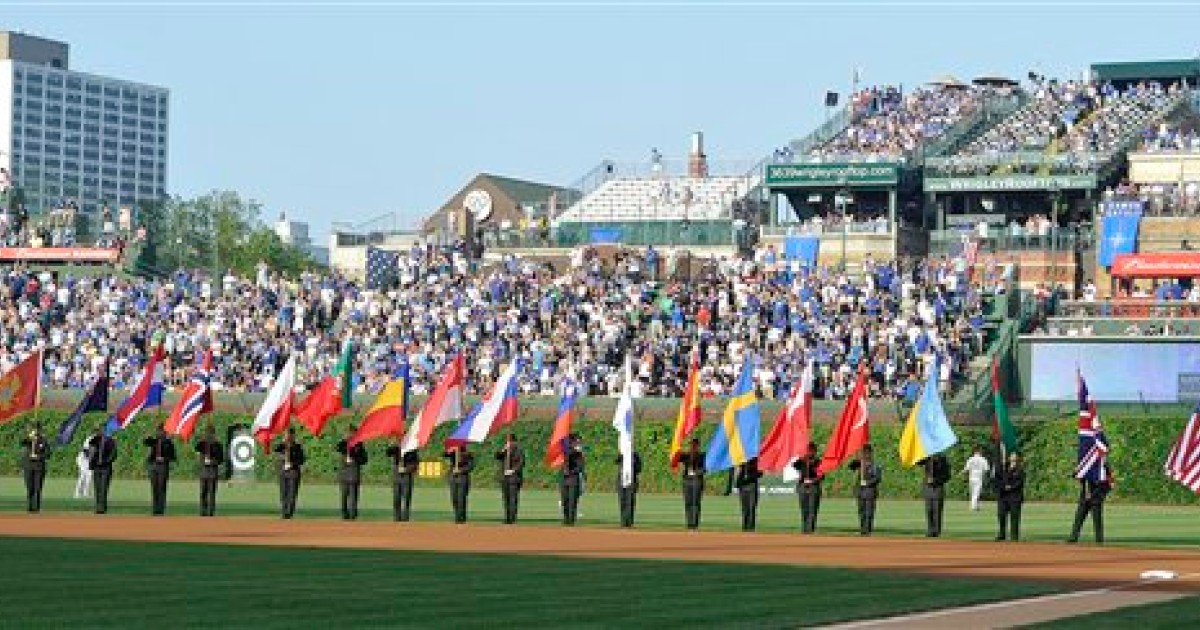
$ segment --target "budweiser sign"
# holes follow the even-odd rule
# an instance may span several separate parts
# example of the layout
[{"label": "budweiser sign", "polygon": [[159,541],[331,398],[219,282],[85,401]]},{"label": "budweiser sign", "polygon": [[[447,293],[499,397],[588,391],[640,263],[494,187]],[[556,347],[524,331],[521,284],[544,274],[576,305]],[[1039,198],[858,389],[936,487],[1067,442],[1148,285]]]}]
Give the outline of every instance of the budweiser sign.
[{"label": "budweiser sign", "polygon": [[107,263],[116,262],[120,256],[117,249],[97,248],[53,248],[2,247],[0,251],[0,261],[8,262],[21,261],[56,262],[86,262]]},{"label": "budweiser sign", "polygon": [[1159,252],[1157,253],[1131,254],[1123,254],[1116,256],[1112,268],[1111,275],[1115,277],[1200,277],[1200,252]]}]

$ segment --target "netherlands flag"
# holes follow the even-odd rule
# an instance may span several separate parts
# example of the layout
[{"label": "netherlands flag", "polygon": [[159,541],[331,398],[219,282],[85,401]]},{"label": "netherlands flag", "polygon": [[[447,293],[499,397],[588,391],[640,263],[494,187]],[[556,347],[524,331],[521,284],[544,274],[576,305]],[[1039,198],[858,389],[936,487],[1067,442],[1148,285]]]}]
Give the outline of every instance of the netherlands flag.
[{"label": "netherlands flag", "polygon": [[203,356],[202,363],[196,370],[181,395],[177,404],[166,421],[166,431],[171,434],[177,435],[186,441],[190,440],[195,428],[196,423],[200,415],[212,411],[212,398],[210,382],[212,370],[212,351],[208,349]]},{"label": "netherlands flag", "polygon": [[445,442],[448,448],[462,445],[468,442],[478,443],[482,442],[502,428],[516,420],[518,409],[517,397],[518,391],[518,377],[521,367],[520,359],[514,359],[494,384],[492,388],[482,401],[476,405]]},{"label": "netherlands flag", "polygon": [[108,425],[109,433],[125,428],[142,410],[152,407],[161,407],[165,389],[163,360],[165,355],[162,345],[159,344],[148,359],[141,376],[133,388],[131,393],[121,404],[116,412],[110,419]]}]

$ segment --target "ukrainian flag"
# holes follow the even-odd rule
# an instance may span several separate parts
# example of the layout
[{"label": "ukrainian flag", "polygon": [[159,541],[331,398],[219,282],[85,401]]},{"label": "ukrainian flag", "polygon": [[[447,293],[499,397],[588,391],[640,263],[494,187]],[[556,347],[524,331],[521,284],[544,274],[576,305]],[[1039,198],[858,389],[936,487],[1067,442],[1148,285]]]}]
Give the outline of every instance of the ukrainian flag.
[{"label": "ukrainian flag", "polygon": [[760,411],[755,394],[754,375],[751,357],[747,356],[738,380],[716,432],[708,445],[705,466],[708,471],[725,470],[744,463],[758,456],[760,437]]},{"label": "ukrainian flag", "polygon": [[957,443],[957,438],[950,425],[937,390],[938,363],[935,361],[920,397],[912,409],[904,429],[899,446],[899,452],[902,464],[908,468],[928,457],[943,452]]}]

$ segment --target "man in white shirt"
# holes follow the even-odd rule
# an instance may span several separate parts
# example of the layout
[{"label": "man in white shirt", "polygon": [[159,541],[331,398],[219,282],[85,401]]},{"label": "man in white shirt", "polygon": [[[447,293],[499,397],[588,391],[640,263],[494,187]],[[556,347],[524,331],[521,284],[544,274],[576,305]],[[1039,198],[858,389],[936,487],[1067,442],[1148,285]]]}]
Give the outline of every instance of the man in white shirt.
[{"label": "man in white shirt", "polygon": [[982,456],[980,448],[976,447],[973,452],[972,456],[966,462],[963,472],[968,473],[970,498],[970,509],[977,512],[979,508],[979,500],[983,485],[985,476],[990,470],[990,465],[986,459]]}]

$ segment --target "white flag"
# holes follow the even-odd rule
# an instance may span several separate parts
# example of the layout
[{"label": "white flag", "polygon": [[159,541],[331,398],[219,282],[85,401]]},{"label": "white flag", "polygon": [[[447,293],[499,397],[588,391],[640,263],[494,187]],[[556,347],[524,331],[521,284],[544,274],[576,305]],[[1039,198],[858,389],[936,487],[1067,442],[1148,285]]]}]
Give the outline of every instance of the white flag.
[{"label": "white flag", "polygon": [[631,393],[632,372],[628,356],[625,363],[625,381],[619,401],[614,416],[613,425],[618,433],[618,450],[622,457],[621,482],[622,487],[630,487],[633,482],[633,401]]}]

